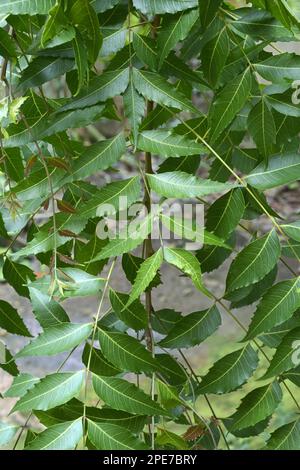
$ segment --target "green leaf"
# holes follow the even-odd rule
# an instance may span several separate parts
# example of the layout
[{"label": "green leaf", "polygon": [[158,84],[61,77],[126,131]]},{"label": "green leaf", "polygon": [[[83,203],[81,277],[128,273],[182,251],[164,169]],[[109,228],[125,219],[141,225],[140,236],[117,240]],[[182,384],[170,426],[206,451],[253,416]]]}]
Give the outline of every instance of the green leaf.
[{"label": "green leaf", "polygon": [[143,450],[147,449],[147,446],[136,438],[137,437],[129,432],[125,428],[118,426],[114,424],[106,423],[96,423],[88,419],[88,434],[89,438],[98,450]]},{"label": "green leaf", "polygon": [[227,240],[242,218],[245,210],[245,203],[242,190],[238,188],[230,191],[220,198],[215,201],[209,208],[206,215],[206,229],[225,240]]},{"label": "green leaf", "polygon": [[76,97],[60,108],[59,112],[87,107],[98,103],[121,94],[126,90],[129,80],[129,70],[127,68],[115,71],[108,71],[97,77],[92,80],[87,88],[82,90]]},{"label": "green leaf", "polygon": [[98,171],[107,169],[121,158],[121,156],[125,153],[126,149],[124,134],[120,133],[111,139],[107,139],[94,144],[86,149],[78,158],[75,162],[72,168],[72,173],[71,177],[72,181],[80,180],[94,174]]},{"label": "green leaf", "polygon": [[189,448],[188,443],[180,436],[166,429],[159,429],[158,428],[159,432],[156,438],[156,443],[158,446],[162,446],[163,448],[167,447],[167,448],[171,447],[173,449],[184,450],[188,450]]},{"label": "green leaf", "polygon": [[126,306],[127,307],[143,293],[149,285],[154,278],[161,265],[163,261],[163,252],[161,247],[160,249],[142,263],[137,273],[130,295],[129,300]]},{"label": "green leaf", "polygon": [[271,153],[272,155],[273,146],[276,141],[276,130],[274,118],[272,113],[267,104],[265,99],[261,99],[251,111],[248,117],[248,127],[249,131],[253,138],[256,144],[259,151],[267,162]]},{"label": "green leaf", "polygon": [[290,380],[293,383],[299,387],[300,385],[300,366],[297,367],[283,374],[283,378],[286,379]]},{"label": "green leaf", "polygon": [[90,62],[93,64],[96,60],[100,49],[102,44],[102,36],[100,31],[100,27],[98,17],[94,9],[90,3],[90,0],[75,0],[70,7],[69,13],[73,24],[78,28],[82,35],[85,41]]},{"label": "green leaf", "polygon": [[82,437],[83,434],[82,419],[77,420],[72,422],[68,422],[52,426],[47,429],[39,434],[37,436],[29,445],[25,447],[25,450],[74,450],[76,446]]},{"label": "green leaf", "polygon": [[[107,407],[103,407],[102,409],[94,407],[86,407],[86,417],[96,422],[106,422],[120,426],[134,433],[138,433],[142,431],[147,420],[147,416],[142,416],[134,415]],[[73,420],[80,418],[84,415],[84,403],[76,399],[72,399],[67,403],[47,411],[35,411],[35,414],[41,423],[47,427]]]},{"label": "green leaf", "polygon": [[76,395],[80,390],[83,383],[84,375],[84,371],[80,371],[75,373],[55,373],[44,377],[19,400],[13,408],[12,412],[19,411],[26,411],[34,409],[39,410],[47,410],[59,405],[65,403]]},{"label": "green leaf", "polygon": [[157,174],[148,174],[147,179],[152,190],[163,196],[168,197],[188,198],[193,197],[201,197],[231,189],[235,185],[231,183],[223,183],[212,181],[208,179],[202,179],[181,171],[170,172]]},{"label": "green leaf", "polygon": [[182,219],[181,215],[177,217],[175,216],[177,215],[171,216],[160,214],[160,219],[165,227],[177,235],[181,238],[185,238],[189,240],[195,241],[209,245],[224,246],[226,247],[226,245],[222,239],[204,229],[199,224],[198,226],[189,220]]},{"label": "green leaf", "polygon": [[214,38],[206,44],[202,51],[201,55],[204,75],[208,82],[214,87],[218,84],[221,73],[226,63],[230,50],[230,43],[227,31],[225,24],[224,26]]},{"label": "green leaf", "polygon": [[183,405],[183,401],[179,398],[177,391],[175,387],[171,387],[163,382],[161,380],[157,379],[156,384],[158,392],[159,400],[162,405],[165,409],[171,410],[175,408],[179,405]]},{"label": "green leaf", "polygon": [[[12,193],[17,196],[20,201],[26,201],[35,198],[46,198],[47,193],[49,190],[49,180],[45,171],[44,168],[32,173],[29,177],[25,178],[16,185],[13,189]],[[56,168],[48,172],[50,176],[52,181],[52,185],[54,189],[58,190],[60,185],[59,182],[60,182],[65,171]]]},{"label": "green leaf", "polygon": [[197,258],[200,262],[202,271],[205,272],[210,272],[214,270],[223,264],[226,259],[232,254],[235,245],[236,239],[234,232],[231,237],[228,239],[226,243],[229,246],[225,248],[224,247],[212,246],[205,246],[197,252]]},{"label": "green leaf", "polygon": [[40,229],[32,239],[32,240],[28,242],[26,246],[17,252],[17,254],[12,254],[12,259],[17,259],[21,256],[26,256],[46,252],[65,244],[65,243],[71,238],[64,234],[64,231],[70,231],[75,234],[81,233],[86,224],[86,220],[81,220],[77,215],[76,219],[73,214],[65,213],[56,214],[56,230],[51,230],[52,226],[52,221],[39,228]]},{"label": "green leaf", "polygon": [[33,311],[37,320],[43,328],[48,328],[57,325],[57,324],[69,322],[69,318],[61,305],[55,301],[48,295],[31,286],[29,289],[30,295]]},{"label": "green leaf", "polygon": [[101,272],[107,261],[108,260],[99,261],[95,261],[97,262],[92,261],[97,253],[101,250],[106,243],[106,240],[101,240],[103,239],[98,238],[97,234],[94,234],[87,244],[78,240],[75,242],[75,246],[74,259],[76,259],[79,264],[84,264],[84,270],[90,274],[96,275]]},{"label": "green leaf", "polygon": [[227,355],[223,357],[215,363],[206,375],[202,379],[197,391],[204,394],[212,394],[210,393],[222,394],[231,392],[241,387],[252,375],[256,369],[258,364],[258,355],[250,345],[246,345],[241,349]]},{"label": "green leaf", "polygon": [[[168,57],[164,61],[161,70],[162,75],[167,76],[165,77],[173,76],[183,81],[183,83],[189,82],[199,84],[206,85],[202,77],[201,73],[200,73],[189,68],[187,64],[180,58],[176,54],[174,51],[171,51]],[[177,81],[176,88],[180,89],[180,82]]]},{"label": "green leaf", "polygon": [[204,311],[192,313],[184,317],[179,321],[175,325],[168,334],[159,344],[162,347],[173,349],[191,347],[199,344],[215,332],[221,324],[221,317],[218,310],[214,305],[212,307]]},{"label": "green leaf", "polygon": [[240,308],[247,305],[251,305],[262,297],[265,293],[274,283],[276,279],[278,271],[277,265],[260,281],[252,285],[232,292],[225,296],[226,299],[231,300],[231,308]]},{"label": "green leaf", "polygon": [[193,283],[197,289],[209,296],[210,296],[209,292],[206,289],[202,282],[202,276],[200,263],[194,255],[188,251],[184,249],[177,248],[169,248],[165,247],[163,253],[165,261],[175,266],[190,277]]},{"label": "green leaf", "polygon": [[244,173],[248,173],[254,169],[257,166],[261,159],[258,150],[254,149],[234,148],[232,156],[232,162],[233,166]]},{"label": "green leaf", "polygon": [[21,181],[24,177],[24,165],[23,158],[22,158],[20,150],[16,148],[10,148],[12,149],[7,148],[6,150],[5,148],[5,165],[7,174],[15,181],[17,182]]},{"label": "green leaf", "polygon": [[18,376],[19,372],[18,368],[14,360],[12,355],[6,346],[0,343],[1,349],[0,364],[0,368],[7,372],[9,374],[15,377]]},{"label": "green leaf", "polygon": [[296,221],[288,224],[282,224],[281,227],[285,233],[287,235],[294,240],[295,240],[300,242],[300,221]]},{"label": "green leaf", "polygon": [[2,28],[0,28],[0,55],[5,58],[9,59],[17,57],[17,53],[14,42],[13,41],[11,37],[7,32],[7,31]]},{"label": "green leaf", "polygon": [[300,59],[298,55],[289,53],[285,53],[283,54],[275,55],[260,63],[254,64],[256,71],[266,80],[270,81],[274,83],[284,83],[288,81],[293,81],[299,79],[300,67]]},{"label": "green leaf", "polygon": [[55,5],[55,0],[3,0],[0,6],[0,14],[9,14],[18,15],[18,14],[22,15],[26,14],[30,15],[43,14],[48,14],[49,10]]},{"label": "green leaf", "polygon": [[175,325],[182,318],[181,313],[171,309],[163,309],[161,310],[155,311],[152,315],[151,322],[153,329],[159,333],[165,335],[170,332],[170,331]]},{"label": "green leaf", "polygon": [[252,85],[252,73],[248,67],[243,73],[235,78],[222,89],[213,103],[210,111],[209,118],[210,126],[212,130],[211,135],[211,141],[215,142],[223,131],[230,125],[237,114],[244,106],[250,94]]},{"label": "green leaf", "polygon": [[157,39],[158,55],[159,53],[158,69],[160,69],[165,59],[168,55],[171,50],[177,45],[179,41],[185,39],[198,17],[198,10],[191,10],[187,11],[184,11],[175,15],[165,15],[162,20]]},{"label": "green leaf", "polygon": [[10,333],[28,337],[32,336],[28,330],[22,319],[19,315],[16,309],[11,306],[7,301],[0,300],[0,327]]},{"label": "green leaf", "polygon": [[273,16],[277,18],[286,28],[291,29],[292,25],[295,24],[299,23],[299,20],[295,14],[293,10],[285,0],[277,0],[269,1],[271,0],[266,0],[266,6],[269,11],[273,14]]},{"label": "green leaf", "polygon": [[110,332],[99,329],[99,339],[102,351],[104,355],[109,361],[120,369],[138,373],[143,372],[153,372],[159,369],[159,365],[148,350],[146,350],[142,344],[136,339],[128,335],[117,332]]},{"label": "green leaf", "polygon": [[[137,176],[124,180],[113,182],[101,188],[92,196],[88,202],[81,206],[80,216],[87,219],[96,216],[101,217],[104,215],[112,215],[117,212],[128,207],[139,199],[141,188],[139,177]],[[127,196],[125,198],[121,196]]]},{"label": "green leaf", "polygon": [[93,386],[98,396],[107,404],[113,408],[135,414],[139,414],[153,416],[157,415],[168,416],[168,413],[141,390],[133,384],[128,382],[125,380],[117,378],[110,378],[93,375]]},{"label": "green leaf", "polygon": [[282,341],[285,336],[292,330],[296,328],[300,327],[300,310],[297,310],[293,316],[286,321],[273,328],[264,334],[259,336],[259,338],[263,343],[265,345],[271,348],[277,348]]},{"label": "green leaf", "polygon": [[248,330],[245,340],[252,339],[264,332],[268,332],[274,327],[288,320],[300,306],[300,298],[299,294],[300,282],[300,278],[295,278],[293,279],[280,282],[272,287],[266,292],[258,306]]},{"label": "green leaf", "polygon": [[198,0],[199,2],[200,18],[203,28],[206,28],[211,22],[215,17],[218,9],[223,0]]},{"label": "green leaf", "polygon": [[34,377],[31,374],[23,373],[14,378],[13,382],[9,389],[4,393],[4,397],[21,397],[36,384],[39,380],[38,378]]},{"label": "green leaf", "polygon": [[[133,33],[133,46],[137,56],[141,62],[142,62],[147,66],[153,71],[157,71],[158,61],[158,57],[155,42],[150,38],[146,36],[140,35],[134,32]],[[134,76],[132,73],[132,77],[134,81]]]},{"label": "green leaf", "polygon": [[87,84],[89,79],[89,67],[87,53],[84,42],[79,32],[76,30],[76,34],[72,42],[73,43],[75,59],[77,71],[78,82],[76,93],[77,95],[83,87],[83,86]]},{"label": "green leaf", "polygon": [[0,446],[6,445],[15,435],[17,431],[20,428],[16,425],[0,422]]},{"label": "green leaf", "polygon": [[5,279],[16,291],[20,296],[29,297],[29,292],[27,286],[26,286],[29,280],[33,281],[35,278],[35,276],[31,269],[26,266],[25,265],[13,262],[7,257],[4,263],[3,268],[3,275]]},{"label": "green leaf", "polygon": [[92,3],[94,10],[95,8],[96,13],[101,13],[111,9],[117,4],[118,4],[120,0],[91,0],[91,5]]},{"label": "green leaf", "polygon": [[[57,289],[54,293],[60,297],[77,297],[95,295],[104,288],[104,279],[89,274],[79,269],[73,268],[61,268],[59,270],[63,283],[63,292]],[[39,279],[29,285],[45,293],[49,293],[49,289],[51,284],[51,277],[48,275],[39,280]]]},{"label": "green leaf", "polygon": [[144,14],[148,14],[152,15],[156,14],[173,13],[191,8],[197,6],[197,0],[156,0],[154,4],[152,0],[133,0],[133,5]]},{"label": "green leaf", "polygon": [[254,38],[256,38],[268,41],[274,41],[282,39],[286,40],[293,37],[293,34],[288,30],[277,20],[268,12],[261,10],[255,10],[257,9],[249,10],[244,10],[245,11],[240,10],[240,18],[236,21],[234,21],[234,27],[240,31],[245,34],[250,35]]},{"label": "green leaf", "polygon": [[108,243],[104,246],[100,252],[93,260],[94,261],[108,258],[118,256],[122,254],[133,250],[140,245],[151,231],[153,223],[153,213],[150,213],[142,219],[138,218],[131,222],[125,229],[120,231],[116,236],[116,238],[111,238]]},{"label": "green leaf", "polygon": [[236,257],[232,263],[229,270],[226,282],[227,290],[230,292],[240,288],[248,286],[257,282],[267,275],[273,268],[276,264],[280,256],[281,249],[279,240],[275,230],[273,229],[266,235],[254,241],[244,248]]},{"label": "green leaf", "polygon": [[263,162],[255,168],[244,180],[256,189],[263,190],[270,189],[297,181],[300,177],[300,165],[299,154],[293,153],[287,154],[279,154],[272,157],[269,161],[267,168]]},{"label": "green leaf", "polygon": [[170,106],[174,108],[199,114],[199,112],[182,93],[178,91],[168,82],[162,77],[156,73],[147,71],[142,71],[134,68],[133,71],[134,84],[139,93],[149,99],[161,105]]},{"label": "green leaf", "polygon": [[[16,147],[22,146],[36,140],[40,140],[70,128],[76,128],[86,126],[92,122],[97,121],[102,114],[104,109],[104,105],[98,105],[83,109],[79,109],[63,112],[56,112],[49,115],[49,117],[43,116],[29,129],[25,128],[3,140],[3,144],[5,148]],[[25,187],[32,186],[26,180],[24,186]],[[57,174],[61,176],[61,172],[56,172],[53,176]],[[31,176],[34,178],[35,174]],[[38,175],[40,172],[36,172]],[[31,177],[28,178],[30,181]]]},{"label": "green leaf", "polygon": [[187,138],[183,135],[177,135],[169,131],[161,130],[153,130],[151,131],[145,131],[139,134],[137,143],[137,147],[141,150],[163,156],[174,157],[178,157],[191,155],[206,154],[207,152],[204,146],[193,141]]},{"label": "green leaf", "polygon": [[272,382],[265,386],[255,389],[245,396],[236,412],[228,418],[228,423],[227,427],[230,432],[244,429],[255,425],[271,415],[277,407],[282,399],[282,392],[280,386],[277,382]]},{"label": "green leaf", "polygon": [[186,383],[188,379],[187,373],[182,365],[173,357],[169,354],[156,354],[156,358],[160,364],[161,374],[168,383],[173,386],[177,386],[182,385]]},{"label": "green leaf", "polygon": [[300,340],[299,342],[300,327],[294,329],[284,336],[282,341],[277,348],[275,353],[267,370],[262,379],[268,379],[272,377],[281,375],[284,372],[286,372],[294,368],[299,364],[299,356]]},{"label": "green leaf", "polygon": [[124,94],[124,112],[130,123],[132,134],[133,143],[136,148],[137,143],[137,139],[139,130],[139,126],[144,116],[145,112],[145,101],[143,97],[139,94],[135,88],[133,81],[133,75],[131,69],[130,74],[129,84],[127,89]]},{"label": "green leaf", "polygon": [[83,324],[65,323],[61,323],[61,324],[47,328],[40,335],[34,339],[20,351],[17,353],[17,357],[34,356],[49,356],[58,354],[72,349],[88,338],[92,330],[92,323]]},{"label": "green leaf", "polygon": [[42,47],[45,47],[46,43],[51,40],[64,29],[68,20],[64,12],[60,1],[48,12],[48,17],[45,23],[44,28],[42,33],[41,42]]},{"label": "green leaf", "polygon": [[[257,436],[261,434],[267,427],[272,417],[273,416],[268,416],[268,417],[254,425],[241,429],[234,430],[230,429],[230,433],[236,437],[241,438],[247,438],[253,436]],[[230,419],[226,419],[224,420],[223,421],[225,426],[229,429],[228,426],[230,426]]]},{"label": "green leaf", "polygon": [[[137,273],[139,269],[144,261],[144,259],[133,255],[133,254],[129,253],[125,253],[122,257],[122,267],[126,276],[126,277],[131,284],[133,284],[136,278]],[[157,272],[154,278],[146,289],[146,291],[152,288],[154,288],[160,285],[161,283],[160,274],[161,273]]]},{"label": "green leaf", "polygon": [[266,97],[267,102],[278,112],[286,116],[299,117],[300,117],[300,109],[299,104],[297,104],[293,102],[293,98],[290,93],[286,94],[277,94],[271,95]]},{"label": "green leaf", "polygon": [[34,59],[22,73],[18,85],[18,91],[23,93],[29,88],[36,87],[41,85],[51,80],[60,76],[73,69],[74,65],[74,61],[70,59],[65,58],[45,57],[38,57]]},{"label": "green leaf", "polygon": [[109,294],[111,304],[114,311],[119,318],[127,325],[137,331],[141,330],[146,328],[147,324],[147,315],[146,311],[144,307],[139,300],[132,302],[129,307],[125,307],[127,304],[129,299],[129,295],[115,291],[111,289]]},{"label": "green leaf", "polygon": [[300,432],[300,421],[298,418],[297,420],[284,425],[276,429],[271,435],[268,441],[267,441],[265,449],[268,450],[300,450],[300,438],[299,440]]},{"label": "green leaf", "polygon": [[104,28],[100,28],[103,35],[103,41],[101,49],[101,56],[105,57],[115,53],[120,50],[125,46],[126,38],[126,29]]},{"label": "green leaf", "polygon": [[95,348],[96,347],[91,348],[90,343],[86,342],[82,356],[82,360],[85,366],[92,372],[98,375],[107,376],[113,376],[121,373],[121,370],[117,368],[106,359],[100,350]]}]

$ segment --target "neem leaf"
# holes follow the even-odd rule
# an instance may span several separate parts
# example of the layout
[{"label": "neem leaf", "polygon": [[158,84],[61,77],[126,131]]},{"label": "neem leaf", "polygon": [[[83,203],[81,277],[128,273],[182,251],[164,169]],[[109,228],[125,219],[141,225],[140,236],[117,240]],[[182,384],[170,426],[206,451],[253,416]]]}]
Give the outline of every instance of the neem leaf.
[{"label": "neem leaf", "polygon": [[271,382],[270,384],[253,390],[243,398],[241,404],[235,413],[228,418],[227,417],[228,423],[227,427],[230,432],[244,429],[255,425],[271,415],[275,410],[279,404],[282,398],[282,392],[280,386],[277,382]]},{"label": "neem leaf", "polygon": [[37,337],[34,339],[20,351],[17,353],[17,357],[32,356],[47,356],[59,354],[59,353],[70,350],[85,340],[90,334],[92,330],[92,323],[83,324],[65,323],[61,323],[61,324],[47,328]]},{"label": "neem leaf", "polygon": [[126,334],[115,332],[110,332],[100,329],[98,334],[101,348],[104,355],[110,362],[119,368],[134,372],[153,372],[159,368],[159,365],[148,350],[136,339]]},{"label": "neem leaf", "polygon": [[101,450],[143,450],[148,449],[146,445],[140,441],[126,429],[117,425],[109,423],[97,423],[90,420],[88,422],[88,435],[90,439],[97,449]]},{"label": "neem leaf", "polygon": [[204,311],[195,312],[185,316],[179,321],[175,325],[164,339],[159,342],[159,345],[163,347],[173,349],[191,347],[199,344],[215,332],[221,324],[221,317],[218,309],[214,306]]},{"label": "neem leaf", "polygon": [[233,291],[239,288],[253,284],[260,280],[272,270],[280,257],[281,249],[279,240],[275,230],[271,230],[268,234],[254,241],[244,248],[237,256],[231,265],[228,274],[226,283],[227,287],[227,291]]},{"label": "neem leaf", "polygon": [[109,377],[104,377],[93,375],[93,386],[98,396],[107,404],[118,410],[126,411],[130,413],[153,416],[158,415],[168,416],[168,413],[141,390],[133,384],[123,379]]},{"label": "neem leaf", "polygon": [[84,377],[84,371],[80,371],[75,373],[55,373],[44,377],[37,383],[17,402],[12,411],[25,411],[34,409],[41,410],[47,410],[59,405],[65,403],[76,395],[80,391]]},{"label": "neem leaf", "polygon": [[28,330],[22,319],[19,315],[16,309],[15,309],[7,302],[1,299],[0,304],[0,327],[6,330],[7,332],[23,336],[32,336]]},{"label": "neem leaf", "polygon": [[223,357],[215,363],[209,371],[202,379],[197,391],[200,393],[216,393],[221,394],[231,392],[239,388],[251,377],[258,365],[258,355],[249,344],[240,349]]},{"label": "neem leaf", "polygon": [[36,438],[31,441],[29,445],[25,447],[25,450],[74,450],[76,446],[82,437],[83,433],[82,418],[72,422],[68,422],[51,426],[44,431],[37,435]]},{"label": "neem leaf", "polygon": [[269,332],[274,327],[289,319],[300,306],[300,295],[299,297],[300,282],[299,278],[283,281],[273,286],[266,292],[258,306],[248,330],[245,340],[252,339],[264,332]]}]

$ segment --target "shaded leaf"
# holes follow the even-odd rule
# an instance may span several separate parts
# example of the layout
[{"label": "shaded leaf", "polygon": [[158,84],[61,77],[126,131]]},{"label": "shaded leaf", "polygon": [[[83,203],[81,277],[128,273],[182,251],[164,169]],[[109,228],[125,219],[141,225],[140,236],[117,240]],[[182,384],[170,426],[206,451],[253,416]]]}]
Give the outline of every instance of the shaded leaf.
[{"label": "shaded leaf", "polygon": [[258,358],[257,354],[249,344],[240,349],[223,357],[215,363],[209,371],[202,379],[197,391],[200,393],[216,393],[221,394],[231,392],[239,388],[251,377],[258,365]]},{"label": "shaded leaf", "polygon": [[28,330],[22,319],[19,315],[16,309],[11,306],[8,302],[1,300],[0,303],[0,328],[4,329],[10,333],[28,337],[32,336]]},{"label": "shaded leaf", "polygon": [[282,398],[282,392],[280,386],[277,382],[273,382],[265,386],[253,390],[243,398],[241,404],[235,413],[228,418],[228,423],[227,427],[230,432],[244,429],[255,425],[271,415],[275,410],[279,404]]},{"label": "shaded leaf", "polygon": [[184,317],[178,322],[175,325],[164,339],[159,342],[160,346],[172,349],[184,348],[194,346],[199,344],[214,333],[221,324],[221,319],[220,314],[216,307],[214,306],[202,312],[194,312]]}]

